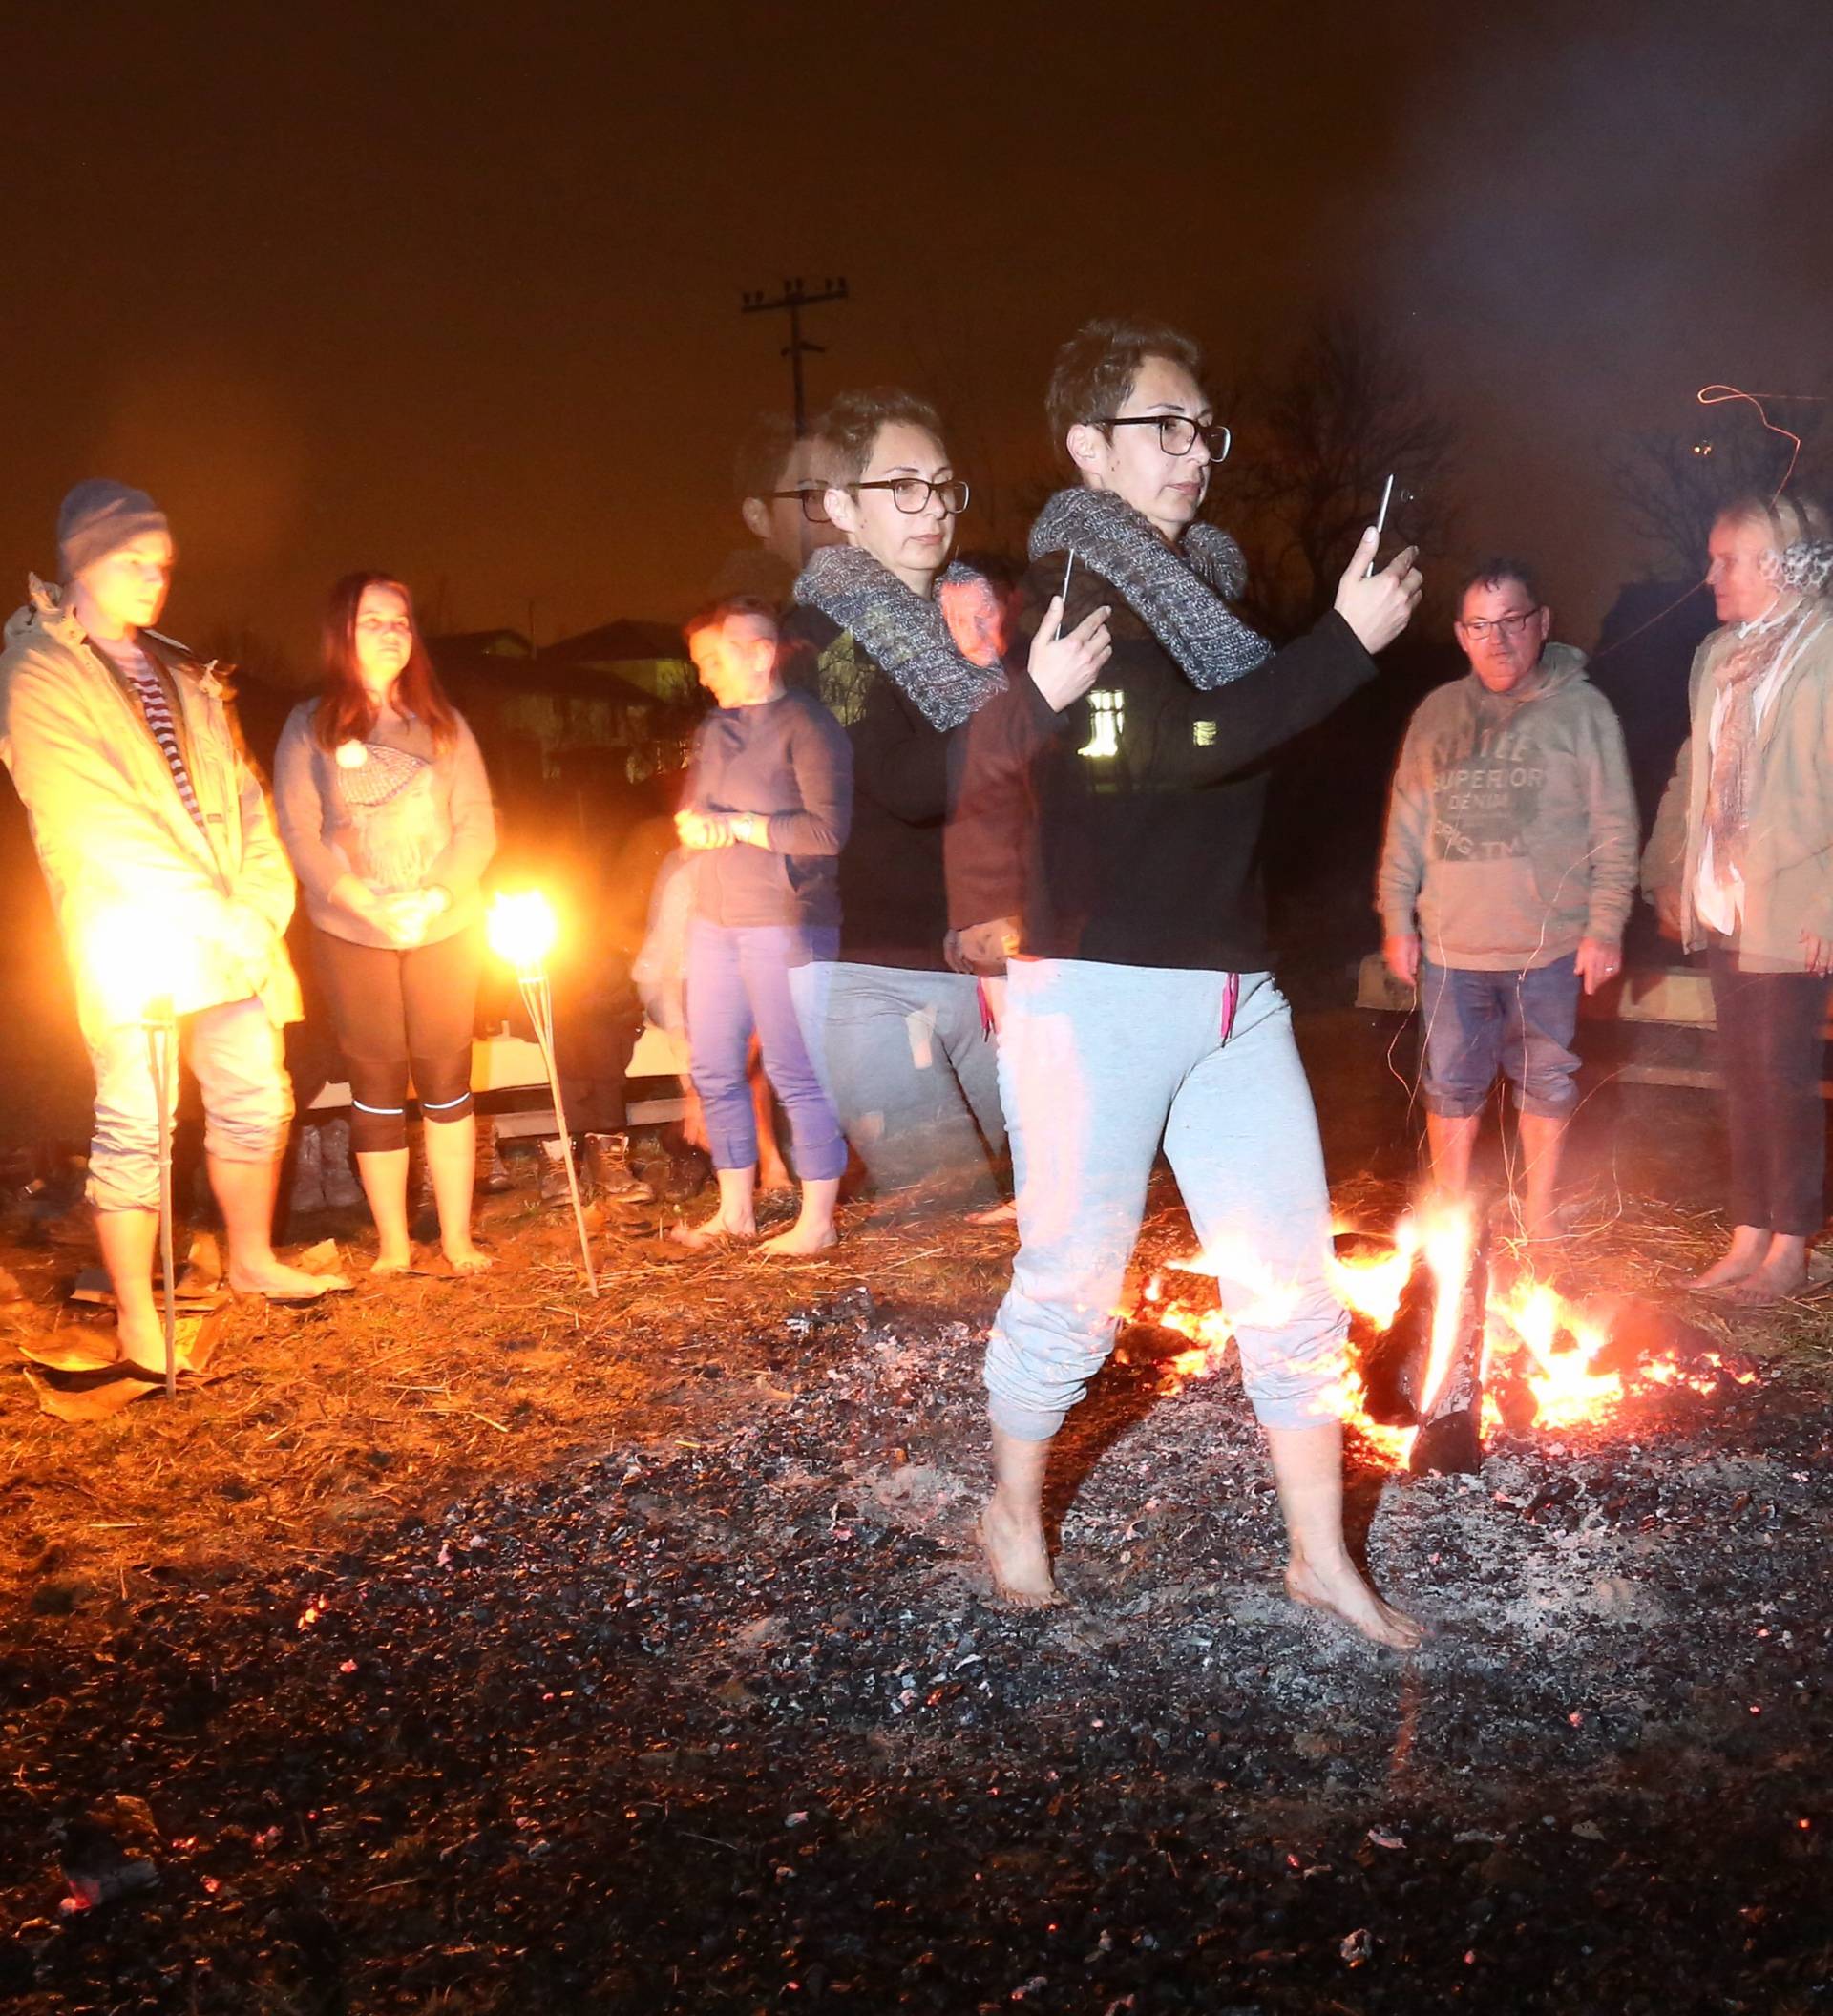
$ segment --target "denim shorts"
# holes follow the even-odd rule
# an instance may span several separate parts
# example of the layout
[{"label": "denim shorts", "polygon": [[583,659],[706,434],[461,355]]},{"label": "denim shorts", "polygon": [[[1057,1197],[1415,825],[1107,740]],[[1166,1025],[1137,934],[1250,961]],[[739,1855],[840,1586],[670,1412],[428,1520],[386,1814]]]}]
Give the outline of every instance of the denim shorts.
[{"label": "denim shorts", "polygon": [[1500,1070],[1513,1083],[1517,1107],[1523,1114],[1552,1119],[1568,1118],[1576,1106],[1578,1058],[1572,1050],[1580,983],[1572,955],[1544,966],[1521,972],[1445,969],[1422,961],[1419,982],[1423,1069],[1422,1098],[1429,1113],[1445,1119],[1480,1113]]}]

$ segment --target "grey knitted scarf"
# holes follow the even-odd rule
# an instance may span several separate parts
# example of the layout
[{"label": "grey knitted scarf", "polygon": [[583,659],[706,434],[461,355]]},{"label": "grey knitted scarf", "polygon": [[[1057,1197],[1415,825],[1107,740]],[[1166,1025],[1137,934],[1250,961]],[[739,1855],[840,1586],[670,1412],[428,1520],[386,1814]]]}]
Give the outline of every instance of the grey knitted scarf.
[{"label": "grey knitted scarf", "polygon": [[[933,726],[947,732],[962,724],[1008,684],[1002,666],[978,664],[958,647],[939,600],[920,598],[864,550],[837,544],[815,551],[793,586],[796,600],[818,609],[848,633],[915,704]],[[938,578],[937,590],[978,583],[981,577],[955,562]]]},{"label": "grey knitted scarf", "polygon": [[1228,535],[1204,523],[1191,526],[1177,550],[1170,549],[1144,516],[1113,493],[1077,487],[1053,494],[1034,525],[1028,541],[1031,558],[1066,551],[1112,583],[1199,690],[1222,686],[1254,669],[1272,656],[1272,646],[1230,611],[1225,598],[1239,593],[1246,580],[1245,561],[1238,544]]}]

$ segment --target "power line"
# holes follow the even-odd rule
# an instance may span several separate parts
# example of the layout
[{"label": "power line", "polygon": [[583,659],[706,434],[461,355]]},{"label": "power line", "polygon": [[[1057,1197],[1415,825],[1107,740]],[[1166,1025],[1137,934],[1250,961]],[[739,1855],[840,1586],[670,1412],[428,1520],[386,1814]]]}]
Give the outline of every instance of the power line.
[{"label": "power line", "polygon": [[771,300],[760,289],[743,293],[740,313],[787,312],[790,319],[790,341],[780,353],[790,359],[791,367],[794,430],[798,439],[807,432],[802,357],[807,353],[822,353],[824,346],[804,338],[801,328],[801,310],[807,307],[849,299],[845,276],[823,280],[820,291],[810,293],[801,279],[784,281],[780,296]]}]

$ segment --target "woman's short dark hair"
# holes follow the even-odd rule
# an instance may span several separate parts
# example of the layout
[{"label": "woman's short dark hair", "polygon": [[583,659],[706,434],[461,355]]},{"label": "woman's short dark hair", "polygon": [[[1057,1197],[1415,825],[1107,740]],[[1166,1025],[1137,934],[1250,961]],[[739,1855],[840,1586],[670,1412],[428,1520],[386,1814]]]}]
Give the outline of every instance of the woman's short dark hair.
[{"label": "woman's short dark hair", "polygon": [[1148,357],[1162,357],[1186,368],[1201,384],[1204,366],[1202,350],[1193,339],[1165,325],[1148,321],[1104,317],[1085,324],[1059,349],[1046,398],[1048,422],[1056,453],[1067,464],[1066,435],[1072,425],[1096,424],[1112,416],[1133,390],[1142,365]]},{"label": "woman's short dark hair", "polygon": [[831,447],[836,462],[838,480],[844,484],[859,480],[868,465],[878,434],[887,425],[901,424],[923,429],[940,444],[943,439],[939,415],[929,402],[896,388],[879,388],[839,395],[820,420],[816,430]]}]

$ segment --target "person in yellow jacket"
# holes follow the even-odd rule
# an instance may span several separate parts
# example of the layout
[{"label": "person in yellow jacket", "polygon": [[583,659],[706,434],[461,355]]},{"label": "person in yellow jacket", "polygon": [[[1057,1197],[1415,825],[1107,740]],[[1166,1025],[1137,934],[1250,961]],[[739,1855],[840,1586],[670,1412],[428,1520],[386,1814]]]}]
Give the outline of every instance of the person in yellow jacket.
[{"label": "person in yellow jacket", "polygon": [[62,589],[31,579],[29,602],[7,621],[0,665],[0,749],[26,808],[72,972],[97,1087],[88,1192],[117,1306],[123,1375],[162,1376],[164,1344],[151,1280],[158,1205],[157,1100],[144,1021],[169,1002],[183,1057],[202,1091],[207,1166],[227,1230],[229,1282],[236,1291],[299,1300],[346,1284],[284,1265],[270,1243],[276,1183],[293,1106],[280,1032],[302,1015],[300,990],[283,941],[296,891],[261,784],[242,748],[225,689],[212,668],[154,628],[168,590],[175,550],[165,517],[142,492],[95,479],[71,491],[58,516]]}]

